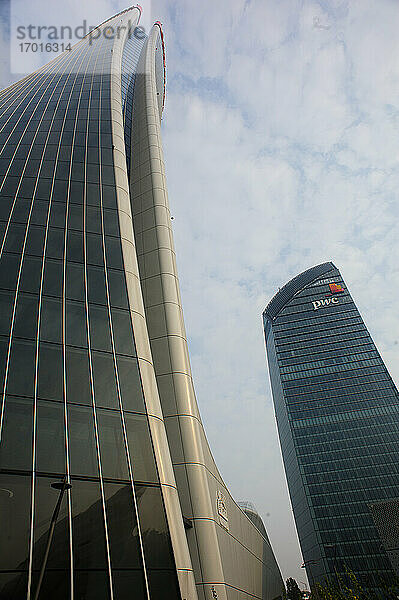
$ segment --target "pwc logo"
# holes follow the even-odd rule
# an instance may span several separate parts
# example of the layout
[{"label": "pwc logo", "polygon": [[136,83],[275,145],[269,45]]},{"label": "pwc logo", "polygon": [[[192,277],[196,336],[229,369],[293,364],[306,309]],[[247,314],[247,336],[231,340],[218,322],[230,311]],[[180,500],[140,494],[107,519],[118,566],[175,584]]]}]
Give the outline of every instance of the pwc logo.
[{"label": "pwc logo", "polygon": [[332,294],[345,292],[344,291],[344,288],[339,284],[334,283],[330,283],[329,286],[330,290]]},{"label": "pwc logo", "polygon": [[320,308],[326,307],[332,304],[338,304],[338,298],[332,297],[334,298],[328,298],[320,300],[313,301],[312,303],[314,310],[318,310]]}]

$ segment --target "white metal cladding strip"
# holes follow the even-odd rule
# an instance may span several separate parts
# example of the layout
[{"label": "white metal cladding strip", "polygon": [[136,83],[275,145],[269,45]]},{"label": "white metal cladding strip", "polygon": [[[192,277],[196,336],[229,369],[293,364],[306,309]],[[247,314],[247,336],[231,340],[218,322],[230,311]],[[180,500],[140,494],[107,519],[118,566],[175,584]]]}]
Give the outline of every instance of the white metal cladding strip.
[{"label": "white metal cladding strip", "polygon": [[[129,225],[126,219],[122,219],[119,213],[121,209],[127,212],[129,207],[125,197],[128,193],[128,185],[126,169],[126,159],[121,161],[121,154],[125,157],[121,87],[121,75],[123,48],[126,40],[127,30],[121,39],[117,38],[113,45],[112,52],[111,73],[110,106],[112,117],[112,138],[114,154],[115,188],[117,200],[122,252],[126,273],[126,265],[131,263],[127,257],[134,253],[126,241],[133,241],[133,236],[129,234]],[[144,547],[136,495],[133,478],[133,466],[128,458],[129,473],[132,481],[132,491],[136,516],[139,541],[147,598],[150,600],[150,591],[144,551]],[[121,411],[124,441],[128,457],[128,450],[125,423],[123,416],[123,411]],[[131,292],[126,275],[128,299],[131,307]],[[124,16],[120,15],[119,23],[131,21]],[[141,12],[137,11],[134,25],[138,24]],[[122,162],[124,168],[117,167]],[[107,282],[107,294],[108,292],[108,279]],[[132,15],[128,11],[129,18]]]},{"label": "white metal cladding strip", "polygon": [[[144,311],[144,305],[139,280],[139,274],[134,242],[134,237],[130,203],[126,202],[129,189],[126,166],[116,174],[116,187],[123,256],[127,279],[128,294],[140,373],[143,386],[145,403],[149,419],[150,429],[163,497],[182,597],[188,600],[197,600],[194,580],[190,557],[179,503],[160,402],[152,362],[152,358]],[[120,76],[124,43],[127,36],[127,31],[124,37],[114,44],[112,62],[111,93],[111,108],[113,112],[112,126],[114,153],[124,157],[124,165],[126,162],[124,136],[119,134],[123,127],[123,119],[121,101],[121,80]]]},{"label": "white metal cladding strip", "polygon": [[[185,391],[178,397],[173,386],[173,377],[162,381],[163,393],[176,398],[178,413],[182,412],[198,424],[198,412],[191,382],[191,373],[186,342],[176,270],[164,171],[157,97],[154,54],[158,32],[154,27],[147,43],[144,68],[145,74],[136,84],[142,87],[136,92],[135,117],[139,121],[133,142],[132,169],[138,179],[131,190],[135,219],[135,232],[155,229],[156,241],[155,249],[144,252],[145,242],[140,244],[142,251],[140,262],[142,283],[146,284],[147,276],[159,280],[160,304],[163,309],[168,330],[179,332],[179,336],[169,336],[168,332],[156,343],[151,344],[156,366],[164,363],[165,373],[179,373],[188,381],[178,388]],[[194,527],[189,534],[194,545],[198,545],[201,565],[196,574],[197,582],[207,581],[206,592],[207,598],[212,599],[212,581],[220,599],[226,599],[222,565],[214,521],[213,505],[209,491],[201,436],[195,434],[196,427],[180,431],[185,451],[196,456],[199,469],[191,479],[190,492],[195,517],[207,516],[208,520],[203,527]],[[154,323],[147,310],[147,321],[152,339],[159,336]],[[178,305],[179,311],[168,310],[171,302]],[[165,226],[169,235],[165,237]],[[171,277],[174,284],[169,286]]]},{"label": "white metal cladding strip", "polygon": [[[242,512],[228,493],[215,464],[200,419],[192,382],[177,274],[165,179],[158,110],[156,103],[157,92],[155,78],[147,76],[141,84],[144,88],[140,92],[147,102],[137,103],[135,109],[140,121],[134,142],[134,153],[132,157],[132,169],[135,179],[131,189],[135,231],[142,286],[145,295],[147,323],[165,420],[169,435],[169,444],[174,461],[185,465],[185,476],[180,477],[182,470],[178,467],[180,484],[184,487],[179,491],[193,519],[194,528],[187,532],[193,556],[199,555],[199,563],[196,567],[197,585],[202,583],[206,599],[213,599],[213,587],[219,598],[228,598],[227,584],[222,560],[231,561],[232,555],[226,542],[221,543],[217,533],[220,529],[215,508],[215,491],[214,482],[218,481],[218,488],[230,498],[232,521],[237,521]],[[225,538],[234,541],[236,552],[242,547],[245,536],[253,537],[258,545],[263,538],[250,520],[245,518],[245,535],[240,531],[241,540],[228,533]],[[151,73],[152,68],[150,46],[156,39],[148,40],[146,73]],[[251,585],[243,573],[242,580]],[[253,559],[259,564],[260,556]]]}]

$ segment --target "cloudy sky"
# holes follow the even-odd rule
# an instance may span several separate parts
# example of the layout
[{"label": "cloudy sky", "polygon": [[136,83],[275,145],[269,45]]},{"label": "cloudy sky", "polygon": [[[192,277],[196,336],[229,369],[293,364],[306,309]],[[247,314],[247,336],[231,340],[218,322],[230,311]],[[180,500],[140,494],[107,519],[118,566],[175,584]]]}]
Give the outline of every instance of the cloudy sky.
[{"label": "cloudy sky", "polygon": [[[146,25],[151,19],[163,21],[167,47],[167,99],[163,124],[165,158],[183,302],[198,401],[210,443],[218,465],[235,498],[252,500],[262,515],[284,576],[305,581],[285,480],[277,436],[265,356],[261,317],[263,308],[283,283],[308,267],[330,259],[338,266],[396,383],[399,379],[399,321],[397,307],[399,299],[398,243],[399,137],[399,2],[393,0],[154,0],[146,5]],[[126,6],[123,1],[85,0],[84,17],[96,24]],[[82,2],[70,0],[52,5],[68,9],[68,18],[82,19]],[[3,86],[19,77],[10,74],[7,60],[3,57],[1,79]],[[37,13],[41,0],[33,0],[30,4]]]}]

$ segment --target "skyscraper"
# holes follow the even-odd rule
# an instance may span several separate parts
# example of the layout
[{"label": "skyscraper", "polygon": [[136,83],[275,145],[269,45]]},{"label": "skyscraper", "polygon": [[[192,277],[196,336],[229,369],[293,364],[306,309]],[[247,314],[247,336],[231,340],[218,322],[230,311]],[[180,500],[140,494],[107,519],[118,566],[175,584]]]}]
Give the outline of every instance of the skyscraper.
[{"label": "skyscraper", "polygon": [[134,6],[102,24],[72,48],[36,72],[0,93],[0,382],[1,386],[0,441],[0,599],[84,599],[187,600],[259,598],[270,600],[281,595],[282,579],[267,539],[232,499],[215,465],[206,440],[193,389],[175,261],[159,126],[165,97],[165,58],[162,27],[157,22],[147,35],[136,28],[141,9]]},{"label": "skyscraper", "polygon": [[330,261],[306,270],[281,288],[268,305],[263,313],[268,361],[280,441],[291,500],[305,565],[311,584],[335,577],[336,572],[343,574],[346,567],[352,570],[364,585],[376,589],[384,582],[393,582],[393,570],[374,523],[369,504],[399,497],[399,394],[376,348],[339,271]]}]

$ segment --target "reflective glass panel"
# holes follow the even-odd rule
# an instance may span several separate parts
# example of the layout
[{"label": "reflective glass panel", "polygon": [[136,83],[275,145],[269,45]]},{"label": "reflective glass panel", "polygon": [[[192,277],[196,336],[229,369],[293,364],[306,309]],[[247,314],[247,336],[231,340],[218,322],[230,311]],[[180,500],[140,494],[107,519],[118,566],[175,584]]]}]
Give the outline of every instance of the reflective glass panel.
[{"label": "reflective glass panel", "polygon": [[[74,597],[80,600],[110,600],[110,595],[109,578],[108,571],[102,570],[101,571],[97,570],[89,571],[83,570],[75,571],[74,572]],[[119,600],[119,596],[114,595],[114,599]],[[134,600],[136,600],[136,592],[134,589]],[[132,598],[132,590],[130,590],[130,598]]]},{"label": "reflective glass panel", "polygon": [[97,417],[100,446],[102,468],[103,476],[108,478],[129,480],[125,446],[123,437],[121,417],[119,412],[109,411],[102,409],[97,409]]},{"label": "reflective glass panel", "polygon": [[160,488],[141,486],[136,486],[136,495],[138,506],[139,518],[143,540],[146,564],[148,568],[173,568],[173,562],[170,539],[168,531]]},{"label": "reflective glass panel", "polygon": [[38,307],[38,296],[31,296],[23,294],[18,294],[17,303],[14,328],[14,335],[18,337],[36,339],[37,333]]},{"label": "reflective glass panel", "polygon": [[23,399],[7,397],[5,402],[4,419],[1,443],[0,446],[0,469],[27,470],[32,470],[33,422],[33,401],[29,399]]},{"label": "reflective glass panel", "polygon": [[108,311],[105,307],[90,305],[89,308],[89,319],[90,327],[91,345],[93,349],[100,350],[110,351],[111,347],[110,328],[109,324]]},{"label": "reflective glass panel", "polygon": [[68,410],[69,447],[70,457],[70,467],[72,475],[77,475],[98,476],[98,468],[94,426],[93,412],[91,408],[69,405]]},{"label": "reflective glass panel", "polygon": [[117,361],[120,386],[121,390],[123,409],[136,412],[144,412],[144,402],[140,376],[137,361],[135,358],[130,358],[118,356]]},{"label": "reflective glass panel", "polygon": [[46,295],[60,297],[62,296],[63,274],[63,265],[61,261],[46,259],[45,264],[44,276],[43,289],[43,294]]},{"label": "reflective glass panel", "polygon": [[40,343],[39,348],[39,360],[38,383],[38,393],[39,397],[51,400],[63,400],[63,364],[62,345]]},{"label": "reflective glass panel", "polygon": [[29,551],[29,538],[31,503],[31,480],[30,476],[0,474],[0,513],[2,516],[2,522],[0,540],[0,563],[4,570],[26,570]]},{"label": "reflective glass panel", "polygon": [[41,312],[40,335],[41,340],[61,343],[62,339],[62,304],[61,300],[44,297],[42,299]]},{"label": "reflective glass panel", "polygon": [[55,483],[59,484],[62,480],[58,478],[42,477],[36,477],[35,494],[34,535],[33,562],[33,568],[37,570],[41,568],[49,536],[49,532],[57,502],[61,497],[61,502],[60,509],[54,530],[47,563],[47,569],[67,569],[69,565],[69,531],[67,513],[67,492],[62,493],[62,490],[56,489],[51,486]]},{"label": "reflective glass panel", "polygon": [[16,339],[12,340],[9,373],[7,389],[8,393],[19,396],[33,396],[34,388],[35,347],[35,343]]},{"label": "reflective glass panel", "polygon": [[113,355],[111,354],[92,351],[92,356],[94,383],[96,407],[119,408],[118,394],[117,393],[115,372]]},{"label": "reflective glass panel", "polygon": [[135,481],[139,481],[158,482],[154,456],[147,419],[145,415],[136,415],[125,413],[125,419],[131,463]]},{"label": "reflective glass panel", "polygon": [[78,302],[67,301],[66,306],[66,343],[70,345],[85,347],[87,347],[87,336],[86,313],[85,304]]},{"label": "reflective glass panel", "polygon": [[[113,569],[112,572],[114,595],[118,600],[130,600],[131,598],[132,590],[134,590],[134,600],[145,600],[147,597],[145,590],[144,576],[141,570],[134,571],[132,570],[117,570]],[[179,599],[179,596],[175,597]]]},{"label": "reflective glass panel", "polygon": [[38,400],[37,405],[37,416],[36,457],[36,470],[51,473],[65,473],[66,454],[65,437],[65,425],[64,404],[56,402],[49,402]]},{"label": "reflective glass panel", "polygon": [[6,600],[26,600],[28,579],[28,571],[22,572],[0,572],[0,600]]},{"label": "reflective glass panel", "polygon": [[142,564],[139,543],[138,532],[131,484],[104,483],[104,493],[106,501],[106,509],[112,568],[140,568]]},{"label": "reflective glass panel", "polygon": [[66,352],[66,367],[67,389],[67,401],[73,403],[91,405],[90,379],[89,372],[89,365],[88,350],[67,347]]},{"label": "reflective glass panel", "polygon": [[13,310],[14,295],[10,292],[0,292],[0,334],[9,336],[11,322],[12,308]]},{"label": "reflective glass panel", "polygon": [[103,569],[107,568],[106,553],[105,532],[101,492],[99,482],[72,480],[72,488],[71,492],[72,502],[72,520],[74,569]]},{"label": "reflective glass panel", "polygon": [[115,346],[115,351],[118,353],[134,356],[135,354],[131,317],[129,312],[116,309],[112,309],[112,318]]}]

